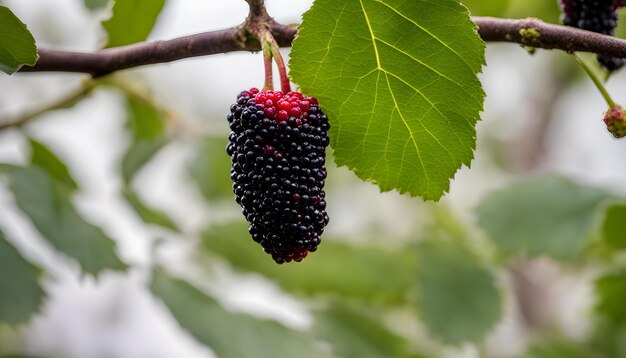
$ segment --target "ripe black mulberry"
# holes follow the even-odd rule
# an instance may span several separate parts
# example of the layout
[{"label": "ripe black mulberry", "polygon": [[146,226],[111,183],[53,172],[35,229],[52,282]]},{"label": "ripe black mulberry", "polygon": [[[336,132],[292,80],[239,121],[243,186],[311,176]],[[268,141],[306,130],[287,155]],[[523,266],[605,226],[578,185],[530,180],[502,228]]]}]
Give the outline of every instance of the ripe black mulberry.
[{"label": "ripe black mulberry", "polygon": [[227,117],[231,131],[227,151],[232,160],[231,177],[236,200],[249,224],[249,231],[254,241],[262,245],[265,251],[278,263],[294,261],[299,262],[310,252],[315,252],[320,242],[320,237],[329,221],[326,209],[324,186],[327,173],[325,167],[325,149],[329,143],[328,131],[330,126],[316,99],[303,96],[300,92],[261,91],[254,88],[239,94]]},{"label": "ripe black mulberry", "polygon": [[[562,23],[565,25],[613,36],[618,23],[617,10],[620,5],[620,0],[560,0],[562,15]],[[609,71],[614,71],[620,68],[624,65],[624,59],[610,57],[603,55],[598,55],[598,62]]]}]

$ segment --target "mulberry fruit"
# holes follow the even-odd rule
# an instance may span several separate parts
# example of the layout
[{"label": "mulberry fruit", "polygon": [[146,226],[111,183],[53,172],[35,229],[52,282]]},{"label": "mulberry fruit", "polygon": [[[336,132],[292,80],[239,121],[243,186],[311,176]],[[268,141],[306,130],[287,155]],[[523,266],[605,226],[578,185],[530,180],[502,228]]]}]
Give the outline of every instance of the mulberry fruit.
[{"label": "mulberry fruit", "polygon": [[[617,10],[621,5],[619,0],[560,0],[561,9],[563,14],[562,21],[564,25],[613,36],[618,23]],[[610,57],[603,55],[598,55],[598,62],[609,71],[614,71],[620,68],[624,65],[624,59]]]},{"label": "mulberry fruit", "polygon": [[622,108],[618,106],[611,108],[605,113],[604,120],[608,130],[612,133],[615,138],[622,138],[626,136],[626,111]]},{"label": "mulberry fruit", "polygon": [[329,143],[328,131],[330,126],[316,99],[307,97],[298,92],[261,91],[254,88],[239,94],[236,103],[231,106],[227,119],[231,130],[227,152],[232,158],[231,177],[236,200],[249,224],[249,231],[254,241],[261,245],[278,264],[293,261],[299,262],[310,252],[315,252],[320,242],[320,237],[329,221],[326,211],[325,193],[323,189],[327,173],[325,167],[325,149]]}]

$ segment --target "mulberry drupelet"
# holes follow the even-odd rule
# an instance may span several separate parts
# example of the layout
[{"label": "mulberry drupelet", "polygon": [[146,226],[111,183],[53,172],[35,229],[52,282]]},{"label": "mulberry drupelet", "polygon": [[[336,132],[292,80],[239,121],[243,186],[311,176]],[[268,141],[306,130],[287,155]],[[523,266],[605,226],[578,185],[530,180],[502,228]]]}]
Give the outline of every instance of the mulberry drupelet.
[{"label": "mulberry drupelet", "polygon": [[316,99],[307,97],[298,92],[260,91],[254,88],[241,92],[227,117],[231,131],[227,152],[232,158],[231,178],[237,203],[241,205],[243,213],[249,223],[249,231],[254,241],[261,244],[277,263],[300,261],[310,252],[315,251],[320,242],[320,237],[329,221],[326,211],[325,193],[323,189],[327,173],[325,167],[325,149],[329,143],[328,131],[330,127],[327,117],[321,110]]}]

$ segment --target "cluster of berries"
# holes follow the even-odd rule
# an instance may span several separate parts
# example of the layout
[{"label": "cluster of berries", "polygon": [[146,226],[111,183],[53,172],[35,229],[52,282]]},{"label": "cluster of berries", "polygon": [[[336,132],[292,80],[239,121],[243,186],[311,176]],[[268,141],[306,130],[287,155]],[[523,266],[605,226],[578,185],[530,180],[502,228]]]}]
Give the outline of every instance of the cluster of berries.
[{"label": "cluster of berries", "polygon": [[329,221],[326,211],[325,193],[323,189],[327,173],[325,167],[325,149],[329,143],[328,131],[330,127],[327,117],[321,110],[316,99],[304,96],[298,92],[263,91],[253,88],[239,94],[227,117],[231,131],[227,152],[232,158],[231,178],[237,203],[241,205],[243,213],[249,223],[249,231],[254,241],[261,244],[277,263],[300,261],[310,252],[315,251],[320,242],[320,237]]},{"label": "cluster of berries", "polygon": [[[617,9],[622,5],[620,0],[560,0],[562,15],[562,23],[565,25],[613,36],[618,23]],[[598,62],[609,71],[614,71],[622,67],[625,63],[624,59],[598,55]]]}]

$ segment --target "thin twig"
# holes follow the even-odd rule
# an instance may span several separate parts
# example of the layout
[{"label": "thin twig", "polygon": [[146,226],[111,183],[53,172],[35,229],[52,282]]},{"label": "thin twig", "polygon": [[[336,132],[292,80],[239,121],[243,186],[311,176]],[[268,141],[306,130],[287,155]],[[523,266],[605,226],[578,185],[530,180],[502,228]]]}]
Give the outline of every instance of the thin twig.
[{"label": "thin twig", "polygon": [[[121,70],[145,65],[169,62],[192,57],[237,51],[261,51],[260,43],[250,31],[249,26],[261,17],[280,47],[290,46],[298,30],[293,26],[279,24],[262,11],[260,16],[251,12],[246,23],[232,28],[187,36],[166,41],[146,42],[122,47],[106,49],[90,53],[81,53],[43,49],[39,49],[39,62],[33,67],[24,66],[21,71],[54,71],[87,73],[97,77]],[[473,21],[478,25],[478,33],[485,42],[510,42],[538,48],[562,50],[568,52],[589,52],[626,59],[626,40],[570,27],[545,23],[537,19],[504,19],[488,17],[472,17]],[[258,7],[259,1],[250,0],[251,10],[260,11],[266,9]]]},{"label": "thin twig", "polygon": [[85,81],[81,87],[75,91],[69,94],[60,100],[47,106],[43,107],[13,120],[0,122],[0,130],[2,130],[13,127],[20,127],[28,123],[32,120],[49,111],[59,109],[67,108],[72,106],[85,97],[94,89],[95,85],[94,81],[88,80],[90,81]]}]

